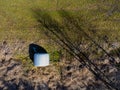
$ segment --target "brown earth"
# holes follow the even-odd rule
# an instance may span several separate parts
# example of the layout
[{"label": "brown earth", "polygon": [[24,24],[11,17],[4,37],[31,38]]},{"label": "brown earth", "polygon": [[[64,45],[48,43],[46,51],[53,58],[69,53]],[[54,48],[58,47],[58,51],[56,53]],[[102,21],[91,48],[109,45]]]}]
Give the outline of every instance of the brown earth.
[{"label": "brown earth", "polygon": [[[0,90],[109,90],[102,82],[95,77],[94,76],[91,72],[87,70],[85,66],[81,65],[77,60],[64,60],[64,59],[56,65],[55,64],[51,64],[47,67],[40,67],[35,70],[35,69],[26,70],[24,69],[24,65],[19,61],[17,61],[11,57],[13,57],[13,54],[11,50],[15,49],[14,47],[10,48],[5,41],[0,47],[0,55],[1,53],[0,62]],[[97,60],[97,64],[99,61],[98,67],[112,80],[114,85],[119,88],[120,88],[120,72],[119,68],[116,68],[116,67],[109,64],[109,60],[104,58],[105,59]],[[116,59],[119,61],[119,60],[117,57]],[[23,45],[19,46],[22,47],[22,46]]]}]

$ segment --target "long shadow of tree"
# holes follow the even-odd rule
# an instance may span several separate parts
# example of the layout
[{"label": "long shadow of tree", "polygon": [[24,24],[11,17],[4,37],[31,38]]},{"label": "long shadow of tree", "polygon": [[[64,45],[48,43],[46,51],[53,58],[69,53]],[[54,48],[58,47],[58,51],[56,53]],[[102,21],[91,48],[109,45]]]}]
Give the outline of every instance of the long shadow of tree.
[{"label": "long shadow of tree", "polygon": [[20,89],[20,86],[22,90],[24,88],[26,90],[34,90],[34,86],[29,82],[25,80],[21,79],[19,79],[19,83],[17,84],[15,81],[14,83],[15,79],[14,79],[7,81],[3,81],[4,87],[1,87],[1,90],[6,89],[4,88],[11,90],[16,90]]},{"label": "long shadow of tree", "polygon": [[[81,44],[84,40],[87,43],[91,43],[93,44],[103,52],[109,57],[110,57],[110,63],[113,64],[115,63],[115,59],[103,48],[95,41],[94,40],[93,38],[97,37],[96,36],[95,30],[93,30],[89,28],[85,28],[85,27],[89,27],[89,24],[86,22],[84,20],[81,15],[72,15],[74,14],[68,11],[62,10],[57,11],[58,13],[62,18],[61,22],[54,19],[50,14],[49,16],[50,11],[46,11],[37,9],[35,11],[34,9],[35,16],[38,22],[39,22],[39,27],[41,28],[42,26],[42,29],[46,36],[52,39],[57,43],[63,48],[66,50],[78,60],[81,64],[85,65],[88,70],[92,72],[95,76],[96,77],[104,83],[109,89],[114,90],[112,89],[119,90],[113,84],[113,83],[97,66],[89,57],[88,55],[89,53],[85,51],[86,50],[82,48],[84,47],[80,47]],[[92,37],[93,35],[95,37]],[[91,34],[92,36],[90,36]],[[89,48],[91,48],[90,46]]]},{"label": "long shadow of tree", "polygon": [[17,80],[20,82],[16,83],[16,79],[12,79],[8,81],[5,81],[4,79],[3,83],[4,87],[0,87],[0,90],[5,90],[3,89],[8,90],[48,90],[49,89],[47,85],[48,84],[43,83],[45,84],[35,83],[35,84],[27,80],[25,80],[21,78]]}]

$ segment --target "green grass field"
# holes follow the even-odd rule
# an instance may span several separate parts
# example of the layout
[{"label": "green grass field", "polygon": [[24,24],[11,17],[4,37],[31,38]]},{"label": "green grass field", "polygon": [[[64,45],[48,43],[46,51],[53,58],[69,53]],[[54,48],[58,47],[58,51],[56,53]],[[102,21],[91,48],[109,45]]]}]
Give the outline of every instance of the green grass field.
[{"label": "green grass field", "polygon": [[10,43],[14,43],[15,40],[19,39],[29,43],[29,42],[33,42],[37,40],[44,39],[47,37],[42,34],[43,33],[39,33],[39,28],[37,27],[38,23],[34,16],[34,14],[33,10],[36,9],[49,10],[51,16],[58,19],[59,20],[61,20],[61,17],[59,16],[57,11],[63,9],[63,10],[74,11],[75,14],[77,15],[81,15],[84,19],[86,23],[83,22],[84,26],[88,28],[87,23],[90,23],[93,27],[94,25],[93,29],[97,30],[97,34],[100,36],[108,35],[110,41],[118,41],[118,43],[120,39],[118,38],[120,35],[120,4],[119,0],[118,1],[112,0],[70,0],[28,0],[1,0],[0,3],[0,42],[6,40]]},{"label": "green grass field", "polygon": [[[61,0],[35,0],[37,1],[29,0],[8,0],[10,1],[5,0],[1,0],[0,3],[0,41],[4,39],[5,38],[13,39],[20,38],[32,40],[36,36],[37,38],[37,33],[32,33],[35,32],[36,32],[36,27],[37,23],[33,15],[32,9],[37,8],[49,10],[56,11],[54,10],[60,9],[73,10],[83,15],[86,19],[86,20],[91,21],[91,23],[96,25],[98,30],[101,30],[106,29],[106,32],[112,32],[113,36],[118,36],[120,32],[119,29],[120,24],[119,21],[120,15],[119,10],[113,11],[115,12],[111,14],[113,15],[107,17],[107,13],[112,9],[112,4],[114,4],[114,0],[105,0],[104,2],[97,0],[65,0],[67,1]],[[114,32],[115,34],[115,35],[113,34]]]}]

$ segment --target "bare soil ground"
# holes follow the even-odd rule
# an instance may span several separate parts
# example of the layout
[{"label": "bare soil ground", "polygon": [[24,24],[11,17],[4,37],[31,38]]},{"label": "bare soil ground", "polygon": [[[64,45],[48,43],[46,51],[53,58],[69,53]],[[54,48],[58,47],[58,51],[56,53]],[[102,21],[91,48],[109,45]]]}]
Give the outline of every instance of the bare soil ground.
[{"label": "bare soil ground", "polygon": [[[2,46],[1,44],[1,49],[0,71],[0,90],[108,90],[104,84],[94,76],[91,72],[87,70],[85,66],[83,66],[76,60],[63,60],[57,65],[51,64],[50,66],[42,68],[37,68],[37,70],[27,70],[26,72],[22,63],[13,59],[11,49],[7,46],[5,47],[5,42]],[[109,64],[107,57],[106,59],[99,60],[98,59],[96,63],[98,63],[99,61],[98,67],[106,74],[108,78],[112,80],[114,85],[119,88],[120,88],[120,72],[119,68],[117,68]],[[6,50],[5,48],[9,48]],[[7,51],[8,50],[8,53],[5,52]],[[4,51],[5,49],[6,51]],[[119,62],[119,59],[118,60]]]}]

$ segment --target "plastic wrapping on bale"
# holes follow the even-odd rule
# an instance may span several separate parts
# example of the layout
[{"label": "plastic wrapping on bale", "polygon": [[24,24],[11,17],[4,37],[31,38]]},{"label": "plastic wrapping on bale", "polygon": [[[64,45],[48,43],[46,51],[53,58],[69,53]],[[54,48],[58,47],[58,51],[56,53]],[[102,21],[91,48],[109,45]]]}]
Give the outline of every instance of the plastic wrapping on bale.
[{"label": "plastic wrapping on bale", "polygon": [[34,66],[48,66],[49,64],[49,54],[43,54],[37,53],[35,54],[34,55]]},{"label": "plastic wrapping on bale", "polygon": [[29,47],[29,56],[32,61],[33,61],[35,67],[36,65],[36,67],[43,66],[48,66],[49,64],[49,55],[46,50],[42,47],[38,45],[34,44],[30,44]]}]

